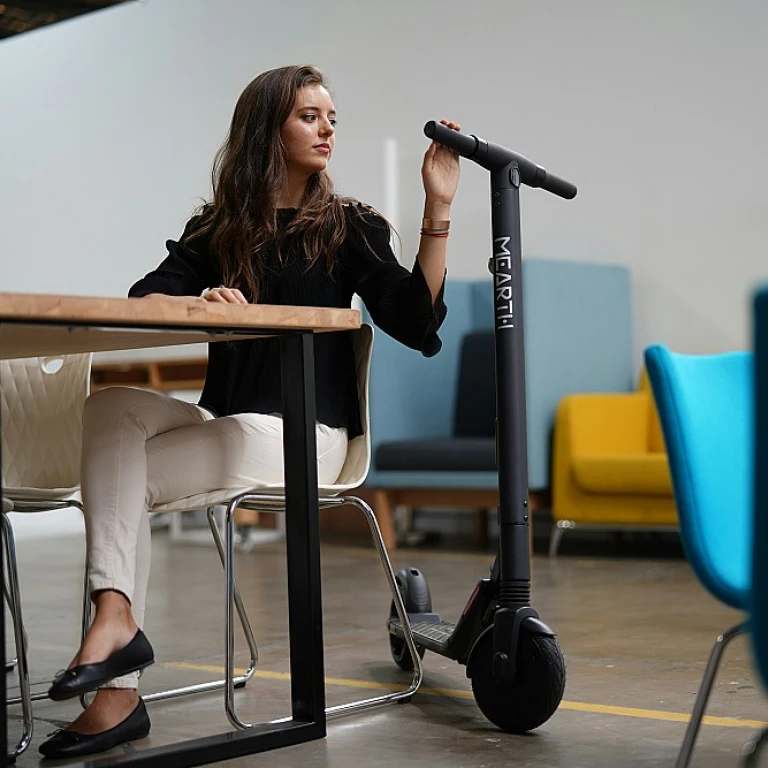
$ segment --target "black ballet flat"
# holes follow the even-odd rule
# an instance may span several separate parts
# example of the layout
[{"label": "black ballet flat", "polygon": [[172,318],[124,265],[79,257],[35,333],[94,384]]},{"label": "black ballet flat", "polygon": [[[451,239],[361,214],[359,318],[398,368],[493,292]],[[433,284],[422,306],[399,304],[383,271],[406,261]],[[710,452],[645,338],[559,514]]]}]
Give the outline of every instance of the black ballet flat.
[{"label": "black ballet flat", "polygon": [[62,701],[97,689],[113,679],[146,668],[154,662],[154,655],[152,647],[142,631],[138,630],[135,636],[125,647],[114,652],[103,662],[80,665],[62,672],[57,676],[48,692],[49,698],[55,701]]},{"label": "black ballet flat", "polygon": [[49,739],[40,745],[39,752],[47,758],[72,758],[102,752],[129,741],[141,739],[149,735],[151,726],[144,701],[140,698],[138,704],[131,714],[119,724],[108,730],[97,734],[81,734],[74,731],[62,730],[58,731]]}]

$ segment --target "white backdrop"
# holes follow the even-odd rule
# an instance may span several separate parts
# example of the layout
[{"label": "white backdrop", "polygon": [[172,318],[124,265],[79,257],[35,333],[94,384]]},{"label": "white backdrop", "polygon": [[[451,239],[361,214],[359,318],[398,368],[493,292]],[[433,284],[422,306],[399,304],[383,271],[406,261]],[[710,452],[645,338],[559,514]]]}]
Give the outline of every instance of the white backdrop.
[{"label": "white backdrop", "polygon": [[[341,190],[384,208],[388,196],[383,177],[385,139],[396,138],[399,148],[399,221],[407,264],[416,248],[422,198],[419,165],[426,143],[421,131],[425,120],[446,117],[460,121],[466,130],[506,144],[580,186],[577,199],[568,203],[536,190],[526,190],[522,205],[525,255],[626,263],[634,273],[636,367],[644,345],[660,340],[681,351],[716,351],[749,345],[749,293],[765,275],[768,237],[765,73],[768,69],[768,5],[745,0],[618,3],[608,0],[506,0],[391,2],[262,3],[249,0],[149,0],[117,7],[0,42],[0,282],[2,289],[118,296],[165,255],[164,239],[178,236],[198,197],[208,194],[211,158],[226,132],[236,96],[258,71],[288,63],[314,62],[328,73],[340,117],[333,173]],[[454,209],[449,275],[483,276],[489,247],[487,173],[467,163]]]}]

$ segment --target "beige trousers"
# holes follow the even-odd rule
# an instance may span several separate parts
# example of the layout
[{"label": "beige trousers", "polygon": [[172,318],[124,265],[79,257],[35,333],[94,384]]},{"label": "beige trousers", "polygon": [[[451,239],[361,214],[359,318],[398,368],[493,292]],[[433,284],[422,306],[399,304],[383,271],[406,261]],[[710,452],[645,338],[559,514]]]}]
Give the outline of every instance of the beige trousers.
[{"label": "beige trousers", "polygon": [[[151,544],[148,510],[158,504],[219,489],[246,487],[260,482],[283,483],[282,417],[251,413],[217,418],[201,407],[167,396],[138,388],[116,387],[99,390],[88,398],[84,408],[81,483],[85,515],[87,555],[90,566],[90,593],[107,589],[120,591],[129,599],[136,624],[143,628],[146,595],[150,570]],[[341,470],[347,453],[347,429],[316,426],[319,483],[334,484]],[[107,687],[137,688],[137,673],[111,681]]]}]

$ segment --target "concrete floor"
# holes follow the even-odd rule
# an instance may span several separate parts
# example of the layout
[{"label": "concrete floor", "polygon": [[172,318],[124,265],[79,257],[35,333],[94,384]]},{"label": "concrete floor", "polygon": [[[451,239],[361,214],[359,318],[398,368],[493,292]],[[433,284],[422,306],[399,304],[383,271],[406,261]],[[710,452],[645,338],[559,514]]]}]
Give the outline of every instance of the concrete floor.
[{"label": "concrete floor", "polygon": [[[718,604],[698,585],[684,560],[672,552],[650,557],[572,554],[553,561],[537,556],[534,563],[534,607],[558,631],[568,673],[564,702],[552,719],[532,734],[512,737],[493,728],[478,711],[462,666],[427,653],[424,689],[410,704],[390,706],[329,722],[327,739],[225,763],[234,766],[379,766],[432,764],[449,767],[516,766],[587,768],[673,765],[715,635],[741,617]],[[215,678],[210,669],[222,666],[221,572],[211,548],[169,544],[164,533],[154,535],[154,561],[146,631],[154,646],[158,662],[143,677],[144,691]],[[372,549],[328,544],[323,550],[327,691],[329,705],[379,693],[382,684],[407,682],[390,658],[384,624],[390,598]],[[21,542],[19,550],[25,617],[30,637],[32,678],[41,688],[68,662],[78,642],[77,613],[83,543],[76,537]],[[279,543],[238,555],[238,574],[261,649],[260,672],[237,697],[242,716],[260,721],[288,715],[286,596],[283,547]],[[739,638],[728,651],[707,712],[721,719],[702,727],[692,765],[713,768],[738,765],[740,750],[758,722],[768,719],[766,700],[751,665],[747,640]],[[435,610],[454,621],[477,580],[486,575],[491,556],[469,552],[412,550],[395,553],[394,566],[416,565],[429,577]],[[153,726],[151,737],[114,751],[136,750],[229,730],[219,692],[149,705]],[[21,768],[39,765],[37,746],[50,732],[76,716],[77,703],[37,702],[34,744],[16,763]],[[19,721],[14,711],[9,727],[11,737],[18,733]]]}]

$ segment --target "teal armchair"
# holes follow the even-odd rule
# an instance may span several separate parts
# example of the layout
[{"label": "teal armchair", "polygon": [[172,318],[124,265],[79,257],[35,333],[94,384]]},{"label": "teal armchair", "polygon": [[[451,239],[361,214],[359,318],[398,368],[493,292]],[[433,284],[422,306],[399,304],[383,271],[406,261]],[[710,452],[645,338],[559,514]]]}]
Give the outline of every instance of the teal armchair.
[{"label": "teal armchair", "polygon": [[[487,354],[493,326],[493,291],[490,277],[478,281],[448,281],[444,292],[448,313],[440,332],[443,346],[439,354],[429,359],[378,332],[374,345],[370,383],[372,466],[364,486],[374,492],[374,506],[388,547],[396,544],[393,516],[394,507],[452,507],[479,510],[482,531],[486,510],[498,504],[498,487],[493,448],[494,376],[492,351]],[[525,258],[523,264],[527,399],[529,487],[545,500],[550,484],[550,453],[555,412],[560,399],[571,392],[629,391],[633,383],[630,275],[622,266]],[[454,453],[440,466],[440,456],[452,453],[440,449],[438,441],[455,441],[459,437],[475,440],[464,467]],[[467,427],[467,409],[478,414],[476,428]],[[432,451],[432,461],[424,459]]]}]

